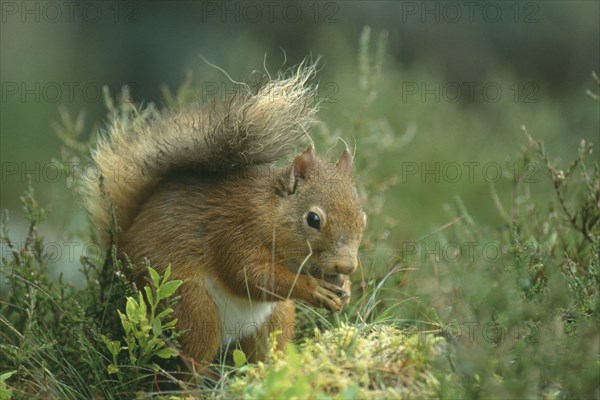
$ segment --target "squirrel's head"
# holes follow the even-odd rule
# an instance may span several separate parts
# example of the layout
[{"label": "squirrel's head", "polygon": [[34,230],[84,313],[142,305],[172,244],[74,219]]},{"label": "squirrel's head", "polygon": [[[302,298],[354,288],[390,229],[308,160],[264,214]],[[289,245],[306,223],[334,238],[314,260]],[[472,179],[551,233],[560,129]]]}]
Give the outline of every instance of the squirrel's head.
[{"label": "squirrel's head", "polygon": [[352,175],[352,154],[346,149],[336,163],[327,163],[317,158],[313,146],[309,145],[306,150],[296,157],[280,178],[278,192],[282,197],[279,209],[279,228],[276,233],[276,246],[286,251],[280,255],[290,269],[297,270],[312,250],[312,254],[303,267],[303,271],[313,274],[331,275],[352,273],[358,267],[358,250],[366,224],[366,215],[362,209]]}]

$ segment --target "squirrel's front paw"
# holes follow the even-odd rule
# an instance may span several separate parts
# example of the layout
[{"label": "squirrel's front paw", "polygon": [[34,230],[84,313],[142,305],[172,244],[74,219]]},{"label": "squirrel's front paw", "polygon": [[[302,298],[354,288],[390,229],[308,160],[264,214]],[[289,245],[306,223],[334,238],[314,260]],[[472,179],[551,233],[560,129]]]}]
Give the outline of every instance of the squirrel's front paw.
[{"label": "squirrel's front paw", "polygon": [[345,292],[346,295],[342,298],[343,304],[344,305],[350,304],[349,303],[351,299],[351,282],[348,276],[344,275],[342,275],[343,283],[341,287]]},{"label": "squirrel's front paw", "polygon": [[341,299],[344,306],[350,303],[351,297],[351,283],[349,278],[347,275],[339,274],[333,275],[325,275],[324,278],[326,281],[339,287],[344,290],[345,294]]},{"label": "squirrel's front paw", "polygon": [[327,308],[335,312],[340,311],[344,305],[348,303],[350,295],[349,294],[349,286],[345,287],[341,287],[322,279],[312,278],[315,286],[313,301],[313,305]]}]

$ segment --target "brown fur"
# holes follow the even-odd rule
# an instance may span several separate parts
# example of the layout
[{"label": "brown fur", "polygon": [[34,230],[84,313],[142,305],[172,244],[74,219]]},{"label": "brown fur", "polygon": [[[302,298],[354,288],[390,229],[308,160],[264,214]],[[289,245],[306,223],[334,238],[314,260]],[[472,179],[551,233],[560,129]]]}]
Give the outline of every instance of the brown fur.
[{"label": "brown fur", "polygon": [[[211,362],[222,345],[230,340],[237,340],[251,360],[263,360],[268,347],[267,339],[272,331],[283,331],[277,338],[278,347],[283,347],[293,336],[294,312],[293,298],[338,312],[348,300],[348,281],[339,274],[350,274],[357,266],[357,251],[366,222],[352,179],[352,158],[346,149],[336,165],[318,160],[311,145],[289,165],[279,168],[260,166],[288,155],[312,120],[314,109],[307,107],[306,71],[299,70],[295,77],[270,83],[269,102],[260,90],[258,96],[242,96],[225,106],[229,120],[217,111],[220,124],[200,113],[194,117],[185,114],[166,118],[135,132],[137,136],[130,137],[122,132],[100,145],[95,157],[101,169],[109,162],[120,162],[126,154],[137,165],[142,166],[138,182],[129,185],[109,179],[105,186],[122,230],[118,235],[119,256],[129,256],[136,266],[136,278],[141,284],[145,275],[140,262],[146,258],[160,272],[171,263],[173,278],[185,280],[179,291],[182,298],[176,309],[178,328],[188,330],[182,339],[183,350],[200,364]],[[95,200],[90,208],[96,222],[106,229],[108,215],[101,207],[97,189],[92,189],[90,199]],[[198,118],[194,130],[175,129],[171,124],[188,118]],[[305,218],[312,210],[321,216],[321,230],[310,227]],[[261,322],[256,328],[246,320],[245,326],[239,326],[249,314]],[[163,138],[168,139],[168,150],[159,146]],[[238,121],[224,129],[234,119],[240,117]],[[154,132],[152,137],[143,132]]]}]

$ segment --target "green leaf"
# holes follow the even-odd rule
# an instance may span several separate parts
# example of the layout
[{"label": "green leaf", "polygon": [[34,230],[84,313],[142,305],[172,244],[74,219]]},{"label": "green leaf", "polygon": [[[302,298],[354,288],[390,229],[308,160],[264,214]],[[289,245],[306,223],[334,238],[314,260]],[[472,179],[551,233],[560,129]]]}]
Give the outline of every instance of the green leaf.
[{"label": "green leaf", "polygon": [[152,330],[155,337],[161,335],[163,328],[160,319],[155,319],[154,324],[153,322]]},{"label": "green leaf", "polygon": [[127,297],[126,308],[126,314],[129,320],[133,322],[138,320],[136,313],[137,315],[138,306],[135,300],[131,297]]},{"label": "green leaf", "polygon": [[159,313],[155,318],[157,319],[161,319],[161,320],[170,315],[175,311],[171,308],[166,308],[166,309]]},{"label": "green leaf", "polygon": [[5,381],[17,372],[15,369],[14,371],[10,371],[2,374],[0,374],[0,382],[4,382]]},{"label": "green leaf", "polygon": [[247,363],[247,358],[244,352],[236,348],[233,352],[233,358],[235,367],[238,368],[242,366]]},{"label": "green leaf", "polygon": [[174,328],[178,320],[177,318],[170,321],[163,325],[163,332],[168,328]]},{"label": "green leaf", "polygon": [[149,365],[152,370],[156,372],[160,370],[160,367],[155,363],[153,363]]},{"label": "green leaf", "polygon": [[159,287],[160,281],[160,277],[156,270],[151,267],[148,267],[149,273],[152,280],[153,285],[157,288]]},{"label": "green leaf", "polygon": [[18,371],[11,371],[0,375],[0,399],[5,400],[10,400],[12,397],[12,393],[14,391],[5,384],[5,380],[7,379],[15,373]]},{"label": "green leaf", "polygon": [[164,299],[170,297],[179,287],[182,283],[182,281],[180,280],[173,280],[175,281],[170,281],[163,284],[157,291],[157,295],[160,299]]},{"label": "green leaf", "polygon": [[157,349],[161,349],[161,348],[165,347],[165,342],[161,339],[157,337],[150,339],[145,347],[146,347],[147,352],[152,353]]},{"label": "green leaf", "polygon": [[166,269],[165,272],[162,283],[163,285],[168,280],[171,274],[171,264],[169,264]]},{"label": "green leaf", "polygon": [[126,320],[123,323],[123,329],[124,327],[126,337],[129,337],[130,333],[132,332],[134,327],[133,324]]},{"label": "green leaf", "polygon": [[165,359],[170,358],[177,356],[178,356],[178,352],[173,348],[169,347],[165,347],[157,352],[156,355],[161,358]]},{"label": "green leaf", "polygon": [[121,348],[120,347],[120,342],[111,340],[107,337],[105,335],[101,335],[101,338],[105,344],[107,348],[113,356],[117,356],[120,352]]},{"label": "green leaf", "polygon": [[132,325],[124,314],[119,310],[117,310],[117,312],[119,315],[121,322],[122,325],[125,331],[125,335],[128,336],[132,328]]},{"label": "green leaf", "polygon": [[152,295],[152,290],[150,287],[146,286],[144,288],[148,302],[148,303],[152,305],[154,304],[153,293]]},{"label": "green leaf", "polygon": [[137,321],[145,321],[146,319],[147,309],[146,304],[143,298],[141,291],[138,291],[139,303],[138,302],[139,312],[139,320]]},{"label": "green leaf", "polygon": [[113,374],[117,373],[119,370],[119,368],[115,365],[111,363],[111,364],[108,365],[107,369],[108,373],[112,375]]},{"label": "green leaf", "polygon": [[4,382],[17,372],[15,369],[14,371],[10,371],[2,374],[0,374],[0,399],[5,400],[9,400],[13,397],[12,396],[13,389],[8,387]]}]

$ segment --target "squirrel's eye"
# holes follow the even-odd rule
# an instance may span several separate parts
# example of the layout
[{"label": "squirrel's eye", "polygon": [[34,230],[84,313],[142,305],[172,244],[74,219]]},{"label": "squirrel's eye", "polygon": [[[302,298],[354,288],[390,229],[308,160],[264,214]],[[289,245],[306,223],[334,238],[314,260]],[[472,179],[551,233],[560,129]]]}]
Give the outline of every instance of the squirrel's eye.
[{"label": "squirrel's eye", "polygon": [[307,214],[306,219],[308,225],[313,228],[319,230],[320,228],[320,224],[321,220],[318,214],[317,214],[311,211]]}]

